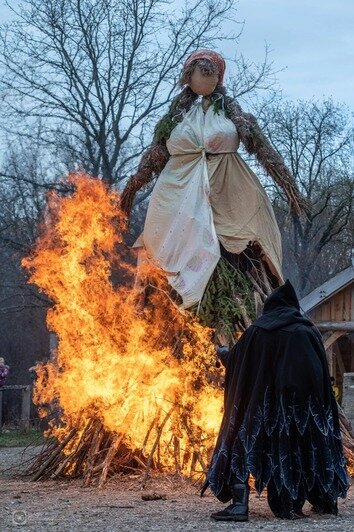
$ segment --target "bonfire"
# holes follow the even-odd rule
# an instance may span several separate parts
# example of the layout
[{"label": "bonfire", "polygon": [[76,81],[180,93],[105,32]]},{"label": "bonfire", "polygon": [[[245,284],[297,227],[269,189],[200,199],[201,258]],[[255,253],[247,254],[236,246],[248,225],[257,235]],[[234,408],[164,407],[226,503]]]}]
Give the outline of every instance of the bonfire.
[{"label": "bonfire", "polygon": [[[29,279],[54,302],[47,314],[47,326],[58,338],[58,346],[49,363],[37,367],[37,379],[34,391],[34,401],[41,416],[49,420],[48,442],[31,467],[32,478],[83,477],[85,486],[95,481],[101,487],[110,473],[143,470],[145,481],[151,468],[182,473],[197,478],[204,474],[220,423],[222,407],[222,391],[219,372],[216,368],[212,331],[199,323],[193,315],[180,309],[171,297],[164,277],[156,268],[140,269],[139,276],[145,279],[144,285],[127,281],[136,278],[135,266],[129,263],[123,241],[125,222],[119,208],[119,196],[100,181],[83,175],[73,175],[68,178],[76,190],[71,196],[63,197],[55,193],[50,195],[40,236],[31,255],[22,262],[30,274]],[[141,303],[148,290],[148,304]]]}]

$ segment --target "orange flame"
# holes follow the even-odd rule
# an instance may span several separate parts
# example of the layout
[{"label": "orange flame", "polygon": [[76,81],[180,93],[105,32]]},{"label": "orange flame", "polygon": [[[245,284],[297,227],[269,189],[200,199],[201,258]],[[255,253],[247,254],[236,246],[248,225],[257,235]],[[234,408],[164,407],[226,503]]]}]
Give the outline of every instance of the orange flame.
[{"label": "orange flame", "polygon": [[184,454],[181,470],[190,473],[192,442],[197,442],[201,460],[206,463],[220,424],[222,405],[222,394],[215,382],[220,378],[213,364],[214,351],[210,330],[201,326],[190,314],[181,312],[165,293],[163,277],[157,272],[153,272],[156,288],[151,297],[150,306],[139,309],[139,290],[112,281],[115,276],[132,277],[136,271],[123,257],[122,235],[125,227],[119,208],[119,194],[109,190],[100,180],[77,174],[68,177],[76,191],[69,197],[61,197],[53,192],[48,198],[48,205],[42,232],[32,255],[22,262],[31,273],[30,282],[36,284],[54,303],[47,315],[48,328],[58,336],[56,360],[40,367],[34,397],[36,404],[42,405],[56,401],[61,407],[61,427],[54,426],[48,431],[60,440],[64,439],[68,425],[82,428],[91,416],[99,417],[106,429],[121,435],[128,448],[140,450],[147,456],[153,447],[157,430],[161,431],[160,464],[166,468],[175,467],[176,440],[180,452]]},{"label": "orange flame", "polygon": [[346,447],[344,448],[347,461],[347,469],[349,476],[354,477],[354,453],[350,448]]}]

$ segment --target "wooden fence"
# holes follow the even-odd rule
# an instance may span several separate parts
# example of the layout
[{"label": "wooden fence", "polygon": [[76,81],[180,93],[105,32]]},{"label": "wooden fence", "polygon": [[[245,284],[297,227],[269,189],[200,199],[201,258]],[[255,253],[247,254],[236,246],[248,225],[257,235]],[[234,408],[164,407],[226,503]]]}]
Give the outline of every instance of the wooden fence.
[{"label": "wooden fence", "polygon": [[30,425],[30,415],[31,403],[32,389],[32,385],[11,385],[0,387],[0,431],[1,431],[3,419],[3,395],[6,390],[22,390],[21,407],[20,430],[25,433],[28,432]]}]

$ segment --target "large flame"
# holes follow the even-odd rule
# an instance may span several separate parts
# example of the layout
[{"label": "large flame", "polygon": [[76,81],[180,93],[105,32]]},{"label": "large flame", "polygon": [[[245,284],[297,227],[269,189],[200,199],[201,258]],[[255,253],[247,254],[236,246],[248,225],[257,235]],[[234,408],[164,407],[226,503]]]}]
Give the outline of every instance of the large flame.
[{"label": "large flame", "polygon": [[211,341],[211,331],[201,326],[191,315],[181,312],[166,292],[163,277],[157,272],[149,272],[154,278],[154,288],[151,292],[148,306],[139,304],[139,289],[126,281],[134,276],[135,270],[123,257],[126,253],[122,244],[122,236],[125,228],[123,218],[119,211],[119,196],[100,181],[83,175],[73,175],[68,178],[75,187],[75,193],[64,198],[54,193],[50,195],[41,235],[31,256],[23,261],[31,273],[30,282],[36,284],[54,303],[47,316],[48,328],[58,336],[58,346],[54,363],[50,362],[39,369],[34,399],[39,406],[56,401],[61,411],[61,424],[50,428],[50,433],[60,440],[64,439],[68,426],[79,427],[77,441],[83,428],[93,416],[100,419],[105,428],[120,436],[128,448],[139,450],[146,456],[150,455],[159,433],[159,463],[166,468],[176,468],[176,451],[180,470],[190,473],[193,454],[198,453],[201,463],[207,463],[221,419],[222,393],[216,384],[218,377],[214,364],[214,347]]}]

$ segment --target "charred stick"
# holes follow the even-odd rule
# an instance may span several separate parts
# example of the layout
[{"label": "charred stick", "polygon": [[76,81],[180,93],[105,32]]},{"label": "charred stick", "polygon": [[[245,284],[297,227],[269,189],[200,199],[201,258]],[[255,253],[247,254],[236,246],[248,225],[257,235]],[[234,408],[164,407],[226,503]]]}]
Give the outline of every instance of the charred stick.
[{"label": "charred stick", "polygon": [[74,453],[70,453],[64,460],[60,462],[59,466],[57,468],[50,476],[51,479],[55,479],[61,473],[65,467],[75,456],[76,452],[72,452]]},{"label": "charred stick", "polygon": [[175,435],[174,437],[174,456],[176,472],[179,473],[180,473],[181,469],[180,464],[180,444],[179,440]]},{"label": "charred stick", "polygon": [[83,485],[86,486],[89,484],[93,472],[95,459],[103,436],[101,433],[102,423],[99,421],[96,425],[93,436],[88,455],[84,476],[84,481]]},{"label": "charred stick", "polygon": [[49,466],[58,456],[65,447],[67,444],[77,432],[77,428],[72,428],[68,435],[66,437],[44,463],[38,471],[32,478],[31,480],[34,481],[38,480]]},{"label": "charred stick", "polygon": [[150,435],[151,432],[154,426],[157,421],[158,417],[157,418],[158,414],[157,414],[151,423],[147,432],[145,436],[144,441],[142,447],[142,453],[143,453]]},{"label": "charred stick", "polygon": [[190,471],[190,475],[191,477],[194,471],[194,468],[197,462],[197,458],[198,459],[196,451],[193,448],[192,461],[191,459]]},{"label": "charred stick", "polygon": [[98,487],[102,488],[106,480],[109,468],[109,467],[120,444],[122,440],[123,436],[124,435],[118,434],[113,440],[112,444],[111,445],[108,450],[105,461],[104,462],[102,472],[99,480]]},{"label": "charred stick", "polygon": [[[199,450],[196,449],[197,445],[193,436],[186,422],[184,420],[183,422],[183,426],[184,424],[189,439],[193,449],[193,453],[197,456],[199,462],[205,474],[207,472],[207,468],[202,458],[201,454]],[[193,454],[192,461],[193,461],[194,456]]]},{"label": "charred stick", "polygon": [[134,458],[137,463],[138,461],[138,465],[139,463],[145,470],[146,466],[146,463],[143,462],[139,456],[135,455]]},{"label": "charred stick", "polygon": [[161,424],[158,428],[157,432],[157,436],[154,443],[148,458],[146,466],[146,470],[144,476],[142,480],[142,488],[145,488],[146,482],[148,478],[150,469],[151,467],[153,457],[161,436],[164,427],[171,415],[175,407],[172,407],[167,413]]}]

